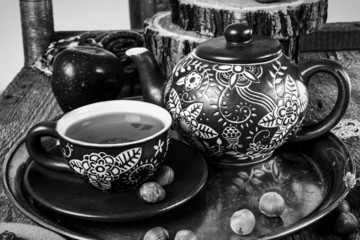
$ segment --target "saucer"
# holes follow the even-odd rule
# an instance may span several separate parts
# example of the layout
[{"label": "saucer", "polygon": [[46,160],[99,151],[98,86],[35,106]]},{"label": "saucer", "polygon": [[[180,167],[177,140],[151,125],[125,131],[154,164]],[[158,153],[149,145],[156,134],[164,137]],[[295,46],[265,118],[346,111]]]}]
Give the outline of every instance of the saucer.
[{"label": "saucer", "polygon": [[[116,222],[142,219],[168,211],[186,202],[196,195],[204,185],[207,177],[207,166],[202,156],[185,144],[172,138],[168,154],[164,160],[164,164],[169,166],[174,170],[175,176],[174,181],[169,185],[164,187],[166,193],[166,197],[163,201],[153,204],[147,203],[141,200],[136,190],[129,191],[118,193],[105,193],[98,190],[86,183],[81,179],[73,174],[57,172],[47,169],[34,162],[31,162],[25,173],[24,182],[24,186],[29,198],[45,209],[69,216],[86,220],[101,221],[116,221]],[[61,157],[60,149],[58,145],[48,150],[51,154]]]},{"label": "saucer", "polygon": [[[304,232],[299,230],[313,224],[336,208],[349,192],[342,179],[347,172],[355,173],[355,165],[344,143],[331,132],[318,138],[305,142],[289,143],[278,149],[274,157],[261,163],[245,167],[225,167],[209,165],[208,170],[208,177],[204,187],[191,199],[169,211],[165,210],[162,214],[131,221],[116,222],[106,221],[91,221],[54,211],[49,211],[31,198],[25,189],[24,182],[25,173],[32,161],[29,157],[23,140],[17,143],[13,149],[8,153],[3,166],[3,180],[5,191],[9,199],[21,212],[34,221],[44,227],[72,239],[83,240],[142,239],[144,235],[149,229],[160,226],[168,230],[169,235],[173,238],[178,230],[188,229],[194,232],[199,240],[237,239],[239,238],[231,229],[229,225],[230,218],[233,213],[243,208],[252,210],[256,218],[256,225],[254,230],[250,235],[240,237],[244,239],[275,239],[299,231],[296,235],[299,239],[305,239],[313,231],[319,231],[317,227],[307,228]],[[259,198],[265,191],[277,191],[283,196],[286,202],[285,212],[278,218],[268,218],[261,215],[258,209]],[[185,159],[189,151],[193,151],[189,146],[181,144],[179,149],[174,150],[175,158],[181,161],[199,161],[199,159]],[[176,149],[178,144],[173,144]]]}]

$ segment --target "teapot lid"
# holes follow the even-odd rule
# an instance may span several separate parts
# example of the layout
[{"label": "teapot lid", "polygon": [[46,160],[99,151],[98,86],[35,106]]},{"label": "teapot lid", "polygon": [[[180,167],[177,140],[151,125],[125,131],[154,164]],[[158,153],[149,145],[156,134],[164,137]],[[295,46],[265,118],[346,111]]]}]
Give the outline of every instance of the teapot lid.
[{"label": "teapot lid", "polygon": [[232,63],[236,64],[243,63],[257,63],[270,60],[280,55],[282,51],[282,47],[279,41],[267,36],[259,35],[252,35],[252,30],[247,23],[242,22],[240,23],[234,23],[225,27],[224,36],[214,38],[200,44],[195,50],[195,54],[200,58],[207,60],[224,63]]}]

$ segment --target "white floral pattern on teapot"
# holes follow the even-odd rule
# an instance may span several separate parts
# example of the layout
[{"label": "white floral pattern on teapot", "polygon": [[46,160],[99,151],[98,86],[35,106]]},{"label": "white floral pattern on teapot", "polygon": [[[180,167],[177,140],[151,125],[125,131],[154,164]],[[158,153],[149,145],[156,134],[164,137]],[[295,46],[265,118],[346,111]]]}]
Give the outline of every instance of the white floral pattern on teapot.
[{"label": "white floral pattern on teapot", "polygon": [[[244,22],[229,24],[224,31],[224,36],[210,39],[198,45],[193,51],[177,62],[171,75],[165,80],[160,68],[166,67],[158,63],[156,58],[145,48],[133,48],[125,52],[137,66],[141,82],[144,100],[151,102],[166,108],[171,113],[173,120],[173,125],[189,144],[201,151],[210,161],[222,164],[241,165],[251,164],[267,159],[290,138],[295,137],[296,141],[306,141],[320,136],[329,132],[343,117],[350,101],[350,79],[343,67],[337,62],[326,59],[315,59],[305,62],[298,66],[289,60],[282,52],[282,46],[278,40],[263,35],[252,35],[252,29],[250,25]],[[307,87],[312,76],[320,72],[326,72],[334,78],[338,87],[338,97],[331,112],[320,121],[302,127],[302,123],[305,117],[308,103]]]},{"label": "white floral pattern on teapot", "polygon": [[298,131],[304,118],[308,100],[307,90],[301,79],[296,79],[300,76],[294,64],[289,64],[289,60],[283,55],[271,61],[255,64],[222,64],[200,59],[193,54],[189,54],[177,64],[165,88],[165,101],[167,110],[171,113],[174,121],[174,126],[190,144],[208,156],[226,156],[228,163],[253,163],[271,156],[274,150],[284,143],[289,137]]}]

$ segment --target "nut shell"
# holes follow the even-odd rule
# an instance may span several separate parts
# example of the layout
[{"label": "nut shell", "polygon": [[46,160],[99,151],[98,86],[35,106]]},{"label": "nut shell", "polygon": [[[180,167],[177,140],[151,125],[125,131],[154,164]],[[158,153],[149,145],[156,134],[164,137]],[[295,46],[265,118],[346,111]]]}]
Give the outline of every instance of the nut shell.
[{"label": "nut shell", "polygon": [[192,231],[188,230],[181,230],[177,232],[175,236],[174,240],[196,240],[198,239],[194,233]]},{"label": "nut shell", "polygon": [[259,203],[259,211],[269,217],[277,217],[281,215],[284,212],[285,208],[285,202],[282,196],[279,194],[275,192],[267,192],[261,196]]},{"label": "nut shell", "polygon": [[143,240],[167,240],[169,239],[169,235],[167,230],[159,226],[160,227],[151,228],[153,229],[148,230],[144,236]]},{"label": "nut shell", "polygon": [[234,212],[230,220],[230,225],[233,231],[239,235],[246,235],[250,234],[253,230],[255,226],[256,222],[254,214],[249,210],[247,209],[244,209]]},{"label": "nut shell", "polygon": [[155,182],[147,182],[143,184],[142,184],[140,188],[139,189],[139,195],[142,200],[148,203],[155,203],[161,201],[165,198],[166,194],[165,191],[162,186]]},{"label": "nut shell", "polygon": [[335,223],[335,229],[337,233],[343,234],[347,234],[352,233],[357,231],[359,226],[357,218],[351,213],[349,212],[341,212],[338,216]]},{"label": "nut shell", "polygon": [[161,185],[161,186],[165,186],[169,185],[173,182],[174,176],[174,172],[172,168],[168,166],[164,165],[159,169],[154,178],[154,181]]},{"label": "nut shell", "polygon": [[338,211],[343,212],[348,212],[350,211],[350,207],[349,203],[345,200],[343,200],[343,202],[342,200],[337,208]]}]

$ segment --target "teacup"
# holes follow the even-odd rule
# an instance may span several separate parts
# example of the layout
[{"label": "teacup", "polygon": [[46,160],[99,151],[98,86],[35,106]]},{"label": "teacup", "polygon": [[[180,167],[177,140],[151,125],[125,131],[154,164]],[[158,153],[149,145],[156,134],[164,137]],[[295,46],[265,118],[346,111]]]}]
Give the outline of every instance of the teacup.
[{"label": "teacup", "polygon": [[[170,114],[164,109],[153,104],[139,101],[125,100],[114,100],[95,103],[81,107],[67,113],[57,121],[47,121],[41,122],[31,128],[26,137],[26,146],[30,156],[37,163],[47,168],[57,171],[73,172],[96,188],[106,192],[119,192],[136,188],[147,180],[159,169],[168,150],[170,139],[170,127],[172,122]],[[59,139],[63,159],[59,159],[49,154],[41,143],[41,138],[48,136]]]}]

